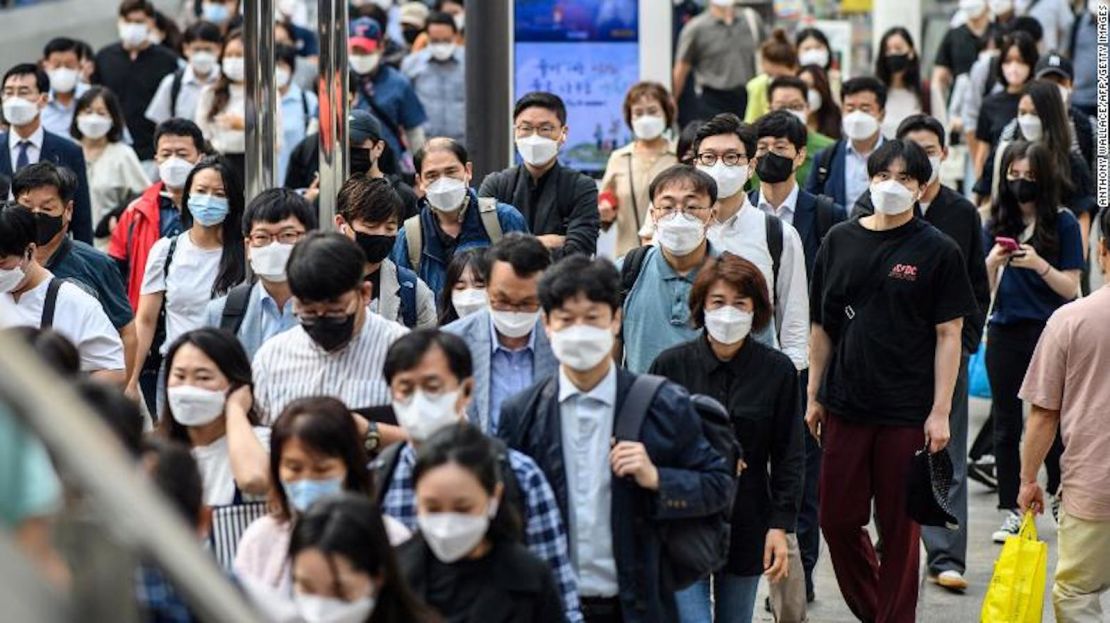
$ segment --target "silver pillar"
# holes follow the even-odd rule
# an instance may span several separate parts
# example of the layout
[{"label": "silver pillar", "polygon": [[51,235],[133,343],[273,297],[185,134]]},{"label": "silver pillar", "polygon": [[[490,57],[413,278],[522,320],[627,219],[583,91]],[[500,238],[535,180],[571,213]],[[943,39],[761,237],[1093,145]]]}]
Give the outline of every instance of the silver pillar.
[{"label": "silver pillar", "polygon": [[277,138],[276,115],[279,96],[275,78],[274,33],[274,0],[253,0],[245,4],[244,29],[246,76],[246,124],[245,195],[248,202],[263,191],[276,185]]},{"label": "silver pillar", "polygon": [[476,184],[489,173],[500,170],[512,163],[513,137],[511,132],[512,86],[512,27],[513,3],[509,0],[483,0],[467,4],[466,35],[466,133],[468,146],[472,159]]},{"label": "silver pillar", "polygon": [[348,70],[347,49],[348,27],[348,0],[319,0],[318,31],[320,44],[318,92],[320,116],[319,131],[319,220],[321,228],[325,230],[334,227],[335,206],[338,192],[347,175],[349,166],[347,147],[348,127]]}]

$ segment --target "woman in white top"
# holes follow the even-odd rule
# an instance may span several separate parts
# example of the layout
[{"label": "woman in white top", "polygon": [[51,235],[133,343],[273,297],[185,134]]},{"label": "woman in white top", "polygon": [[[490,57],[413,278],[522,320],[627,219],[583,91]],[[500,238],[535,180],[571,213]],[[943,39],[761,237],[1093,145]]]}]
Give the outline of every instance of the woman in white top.
[{"label": "woman in white top", "polygon": [[106,218],[116,210],[122,211],[130,202],[150,186],[151,182],[132,147],[122,142],[125,125],[120,105],[114,93],[105,87],[92,86],[77,101],[70,133],[82,146],[86,163],[93,222],[98,224],[96,229],[99,246],[106,246],[111,227]]},{"label": "woman in white top", "polygon": [[[162,354],[182,333],[205,325],[207,304],[212,299],[223,295],[245,278],[244,240],[240,229],[244,203],[243,187],[226,160],[218,155],[202,159],[190,173],[183,189],[182,202],[188,209],[182,213],[183,223],[189,228],[181,234],[154,243],[147,260],[136,317],[137,357],[129,391],[137,392],[139,374],[153,345],[161,310],[165,308],[165,340],[161,346]],[[162,386],[158,388],[158,404],[161,411]]]},{"label": "woman in white top", "polygon": [[890,140],[896,137],[898,127],[905,118],[918,113],[928,113],[926,106],[927,99],[921,78],[921,62],[911,34],[904,28],[896,26],[887,30],[880,41],[878,57],[876,61],[875,76],[888,88],[882,130],[883,136]]},{"label": "woman in white top", "polygon": [[214,149],[229,159],[241,180],[245,172],[245,50],[242,30],[236,29],[226,34],[220,58],[221,75],[215,84],[204,87],[198,98],[194,120]]}]

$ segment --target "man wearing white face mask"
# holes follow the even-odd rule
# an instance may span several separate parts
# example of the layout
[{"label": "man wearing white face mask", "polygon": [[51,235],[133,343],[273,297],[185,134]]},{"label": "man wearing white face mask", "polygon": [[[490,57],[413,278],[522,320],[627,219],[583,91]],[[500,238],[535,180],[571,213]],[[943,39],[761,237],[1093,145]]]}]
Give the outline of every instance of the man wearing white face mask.
[{"label": "man wearing white face mask", "polygon": [[76,110],[76,101],[90,86],[80,81],[80,69],[84,59],[81,52],[81,45],[75,40],[59,36],[48,42],[44,48],[41,64],[50,78],[50,93],[47,103],[42,112],[42,122],[45,129],[55,134],[67,136]]},{"label": "man wearing white face mask", "polygon": [[318,99],[315,93],[304,90],[292,80],[296,65],[297,50],[291,46],[277,45],[275,49],[275,76],[279,94],[281,139],[278,160],[277,180],[285,180],[290,156],[302,139],[318,130]]},{"label": "man wearing white face mask", "polygon": [[815,195],[823,194],[832,197],[836,203],[849,209],[868,187],[867,161],[869,156],[885,142],[881,132],[881,123],[884,117],[887,89],[883,83],[871,76],[863,76],[848,80],[841,87],[844,137],[828,148],[815,155],[813,168],[805,185],[805,190]]},{"label": "man wearing white face mask", "polygon": [[[394,413],[410,440],[386,448],[372,464],[379,504],[383,513],[398,520],[414,531],[418,528],[413,476],[416,452],[427,439],[444,428],[467,421],[464,413],[475,392],[470,353],[466,343],[460,338],[444,331],[421,329],[400,338],[389,348],[383,371],[392,393]],[[524,544],[551,567],[562,597],[568,622],[581,622],[576,583],[568,552],[567,535],[553,491],[536,463],[523,453],[506,448],[498,439],[494,441],[507,485],[504,503],[514,505],[524,526]]]},{"label": "man wearing white face mask", "polygon": [[[951,436],[949,420],[961,358],[961,335],[964,318],[977,313],[977,306],[959,247],[945,234],[914,216],[914,206],[931,180],[929,157],[915,142],[894,139],[881,146],[867,161],[875,213],[833,228],[820,249],[813,273],[811,372],[808,379],[806,424],[822,447],[820,521],[839,586],[850,609],[861,620],[914,621],[919,587],[920,526],[908,515],[906,480],[915,451],[944,452]],[[873,503],[883,543],[882,560],[878,560],[869,538],[861,538],[861,526],[868,521]]]},{"label": "man wearing white face mask", "polygon": [[401,65],[401,70],[410,80],[429,118],[425,132],[431,136],[443,136],[460,141],[465,141],[465,49],[457,44],[458,30],[452,17],[444,12],[434,12],[426,19],[427,47],[406,57]]},{"label": "man wearing white face mask", "polygon": [[415,156],[416,178],[425,198],[419,214],[406,220],[398,234],[390,259],[397,265],[416,272],[437,296],[444,287],[446,268],[455,252],[492,245],[506,233],[528,231],[523,217],[513,206],[490,199],[479,199],[470,186],[473,173],[467,150],[462,144],[448,138],[433,138]]},{"label": "man wearing white face mask", "polygon": [[170,118],[183,116],[191,118],[197,107],[197,102],[203,88],[215,83],[220,76],[218,60],[222,50],[223,37],[218,26],[207,21],[199,21],[189,26],[184,33],[184,51],[188,64],[163,78],[144,114],[147,119],[155,123],[160,123]]},{"label": "man wearing white face mask", "polygon": [[558,152],[566,142],[568,134],[566,108],[562,99],[552,93],[535,92],[524,95],[514,106],[513,116],[515,143],[523,164],[490,174],[483,180],[478,193],[480,197],[492,197],[514,206],[523,214],[529,230],[551,251],[555,260],[572,253],[592,255],[596,252],[599,226],[597,185],[594,180],[577,171],[562,166],[558,160]]},{"label": "man wearing white face mask", "polygon": [[624,293],[622,346],[624,366],[632,373],[645,373],[660,351],[694,338],[696,331],[691,324],[687,302],[692,286],[705,262],[717,254],[706,238],[706,230],[716,217],[716,184],[709,175],[689,165],[675,165],[661,173],[653,180],[649,191],[652,205],[651,216],[656,224],[655,244],[634,249],[621,260],[622,289]]},{"label": "man wearing white face mask", "polygon": [[728,466],[701,433],[701,420],[687,393],[678,385],[665,380],[650,397],[636,396],[646,404],[638,437],[614,439],[620,407],[632,398],[637,375],[619,368],[610,355],[621,324],[620,275],[609,261],[574,255],[551,267],[540,282],[539,296],[544,312],[544,326],[560,364],[559,371],[503,403],[498,434],[509,446],[534,458],[552,485],[562,513],[570,527],[570,540],[585,620],[661,623],[679,620],[673,592],[666,584],[661,526],[672,519],[706,517],[727,507],[735,466]]}]

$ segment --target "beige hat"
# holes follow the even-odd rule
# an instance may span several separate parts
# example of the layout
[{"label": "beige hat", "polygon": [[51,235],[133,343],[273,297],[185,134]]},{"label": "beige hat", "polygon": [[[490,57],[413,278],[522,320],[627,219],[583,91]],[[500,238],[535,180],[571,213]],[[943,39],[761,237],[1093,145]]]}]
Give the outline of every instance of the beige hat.
[{"label": "beige hat", "polygon": [[430,12],[426,4],[416,1],[410,1],[400,6],[400,23],[415,26],[421,29],[425,27],[427,18]]}]

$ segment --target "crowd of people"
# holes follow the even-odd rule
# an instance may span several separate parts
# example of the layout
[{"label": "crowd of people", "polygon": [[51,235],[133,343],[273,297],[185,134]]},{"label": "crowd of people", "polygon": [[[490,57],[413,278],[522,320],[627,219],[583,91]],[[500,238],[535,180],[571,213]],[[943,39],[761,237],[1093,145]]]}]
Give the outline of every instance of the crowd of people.
[{"label": "crowd of people", "polygon": [[[633,140],[612,152],[599,180],[559,162],[568,137],[568,108],[554,92],[527,92],[511,109],[518,164],[478,179],[465,144],[464,0],[351,2],[349,176],[336,193],[334,222],[319,222],[318,47],[308,1],[276,2],[277,154],[281,186],[245,197],[245,41],[239,0],[189,0],[179,16],[162,14],[147,0],[122,0],[118,10],[119,41],[96,51],[79,39],[60,37],[2,74],[0,324],[82,395],[266,620],[316,622],[555,621],[672,623],[748,622],[764,607],[784,623],[805,621],[809,602],[841,598],[860,621],[916,621],[922,542],[929,580],[955,593],[967,590],[968,548],[968,479],[998,490],[999,543],[1019,533],[1024,513],[1050,511],[1059,525],[1059,562],[1052,594],[1058,621],[1098,621],[1100,593],[1110,584],[1109,396],[1099,374],[1110,353],[1110,289],[1090,289],[1090,262],[1110,271],[1110,211],[1096,203],[1096,25],[1110,10],[1104,0],[1074,10],[1065,0],[962,0],[926,79],[921,49],[902,26],[882,34],[871,70],[844,76],[825,32],[799,23],[770,29],[757,13],[730,0],[680,3],[672,86],[643,81],[629,87],[621,111]],[[51,524],[66,521],[66,477],[13,413],[0,409],[0,517],[41,571],[59,588],[70,587],[84,561],[49,537]],[[195,609],[152,562],[140,559],[112,577],[132,597],[136,620],[193,622]],[[936,522],[906,486],[920,452],[953,468],[926,504],[950,520]],[[969,360],[982,360],[993,399],[989,420],[969,445]],[[814,584],[823,536],[838,586]]]}]

